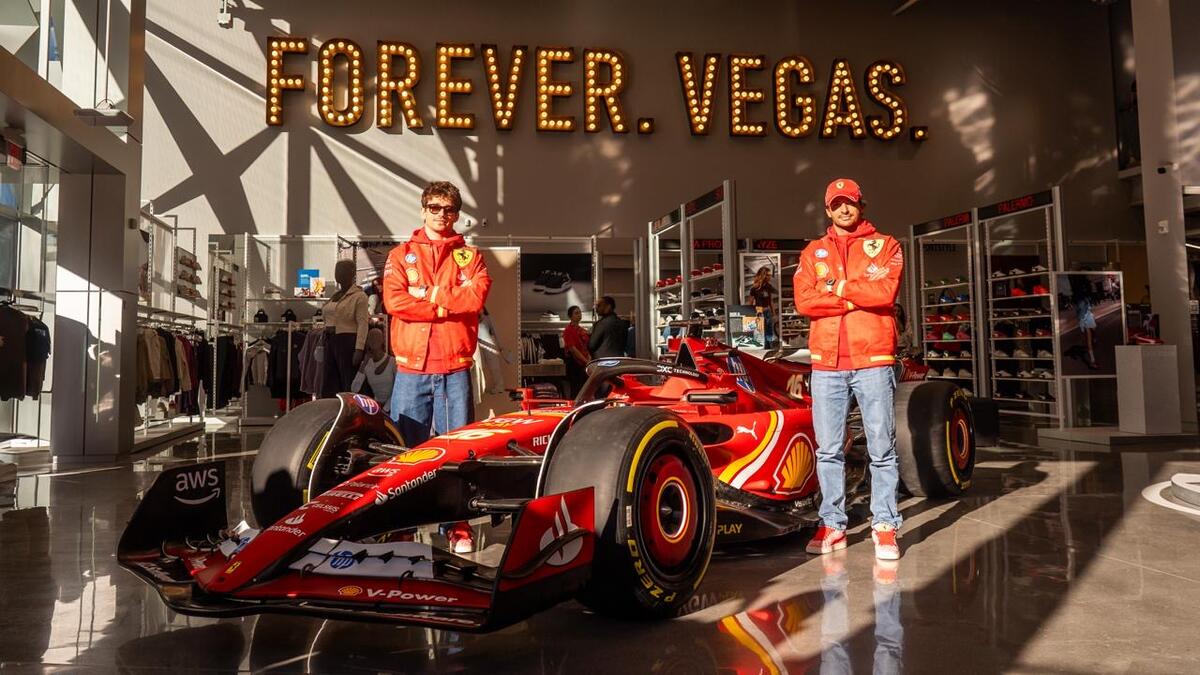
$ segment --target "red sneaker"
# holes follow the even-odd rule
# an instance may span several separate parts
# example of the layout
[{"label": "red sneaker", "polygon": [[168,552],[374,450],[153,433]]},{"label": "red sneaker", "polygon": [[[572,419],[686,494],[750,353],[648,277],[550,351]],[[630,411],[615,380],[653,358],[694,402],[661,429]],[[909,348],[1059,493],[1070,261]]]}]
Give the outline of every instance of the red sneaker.
[{"label": "red sneaker", "polygon": [[837,550],[845,549],[847,545],[845,531],[832,528],[822,525],[817,530],[814,536],[808,543],[806,547],[806,551],[811,554],[822,555],[830,553]]},{"label": "red sneaker", "polygon": [[1049,295],[1049,289],[1043,285],[1039,284],[1032,287],[1032,293],[1036,295]]},{"label": "red sneaker", "polygon": [[1025,296],[1029,294],[1023,289],[1019,287],[1013,287],[1010,292],[1010,296],[1013,297]]},{"label": "red sneaker", "polygon": [[470,553],[474,551],[474,541],[472,529],[468,523],[463,521],[454,524],[447,530],[447,537],[450,549],[454,553],[459,554]]},{"label": "red sneaker", "polygon": [[880,524],[872,528],[872,539],[875,545],[875,550],[876,558],[883,560],[898,560],[900,557],[900,550],[897,539],[898,539],[897,533],[894,527],[888,524]]}]

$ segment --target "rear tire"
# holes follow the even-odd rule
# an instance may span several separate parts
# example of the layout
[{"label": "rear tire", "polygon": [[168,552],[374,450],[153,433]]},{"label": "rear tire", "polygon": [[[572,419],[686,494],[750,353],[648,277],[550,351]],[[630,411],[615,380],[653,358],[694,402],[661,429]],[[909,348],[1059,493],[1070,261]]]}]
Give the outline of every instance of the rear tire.
[{"label": "rear tire", "polygon": [[928,381],[913,385],[903,384],[897,387],[895,399],[896,421],[896,444],[901,479],[909,492],[915,496],[938,497],[957,497],[969,489],[975,461],[976,446],[970,405],[966,395],[960,388],[948,382]]},{"label": "rear tire", "polygon": [[569,430],[551,456],[547,471],[545,494],[553,494],[586,487],[594,487],[596,547],[591,580],[579,595],[580,602],[601,613],[628,618],[659,618],[672,616],[692,595],[706,572],[715,540],[715,496],[712,473],[702,446],[683,420],[676,415],[654,408],[628,406],[601,410],[584,416]]}]

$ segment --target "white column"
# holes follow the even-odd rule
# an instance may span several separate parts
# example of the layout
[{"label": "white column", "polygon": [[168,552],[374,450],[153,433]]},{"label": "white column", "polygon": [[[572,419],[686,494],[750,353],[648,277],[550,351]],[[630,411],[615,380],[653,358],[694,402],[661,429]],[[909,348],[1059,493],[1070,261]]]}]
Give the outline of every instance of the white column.
[{"label": "white column", "polygon": [[1161,336],[1166,342],[1177,346],[1179,401],[1184,429],[1195,430],[1197,418],[1194,368],[1190,319],[1182,182],[1176,166],[1179,145],[1175,95],[1174,63],[1169,0],[1132,0],[1132,12],[1135,49],[1146,241],[1153,308],[1160,317]]}]

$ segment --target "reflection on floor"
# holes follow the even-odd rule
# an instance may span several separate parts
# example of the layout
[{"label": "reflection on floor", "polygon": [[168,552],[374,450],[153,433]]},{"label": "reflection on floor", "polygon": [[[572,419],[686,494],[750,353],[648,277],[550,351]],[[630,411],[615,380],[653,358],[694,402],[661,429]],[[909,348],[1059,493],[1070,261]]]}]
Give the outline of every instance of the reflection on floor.
[{"label": "reflection on floor", "polygon": [[[250,461],[261,435],[212,434],[117,467],[24,475],[18,480],[14,508],[0,508],[0,669],[37,664],[107,672],[119,669],[360,672],[468,671],[557,673],[602,672],[881,672],[1200,672],[1200,644],[1194,639],[1200,595],[1200,517],[1142,499],[1142,490],[1179,472],[1200,473],[1200,451],[1073,454],[1025,450],[983,453],[970,498],[953,502],[904,501],[903,560],[890,564],[874,561],[863,513],[857,513],[848,551],[820,558],[804,554],[802,536],[719,552],[698,595],[676,621],[632,624],[606,620],[571,602],[494,634],[480,635],[270,615],[216,621],[185,617],[167,611],[153,590],[116,566],[114,545],[138,498],[162,467],[214,457],[227,458],[232,504],[247,505]],[[231,512],[231,522],[253,519],[244,505]]]}]

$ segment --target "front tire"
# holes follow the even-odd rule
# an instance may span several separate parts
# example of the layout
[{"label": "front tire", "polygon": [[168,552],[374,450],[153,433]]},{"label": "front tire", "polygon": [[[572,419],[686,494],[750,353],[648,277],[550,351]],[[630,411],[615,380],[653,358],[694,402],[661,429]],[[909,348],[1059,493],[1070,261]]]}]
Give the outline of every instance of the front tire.
[{"label": "front tire", "polygon": [[970,404],[965,393],[958,387],[948,382],[929,381],[911,385],[897,386],[895,403],[896,417],[896,444],[901,479],[909,492],[915,496],[938,497],[956,497],[962,495],[971,483],[976,453],[975,437]]},{"label": "front tire", "polygon": [[592,578],[578,597],[587,606],[604,614],[629,618],[661,618],[673,615],[692,595],[706,572],[715,540],[715,494],[711,469],[701,444],[682,419],[671,413],[653,408],[627,406],[601,410],[584,416],[569,430],[551,456],[547,468],[546,495],[590,486],[594,488],[596,547]]}]

